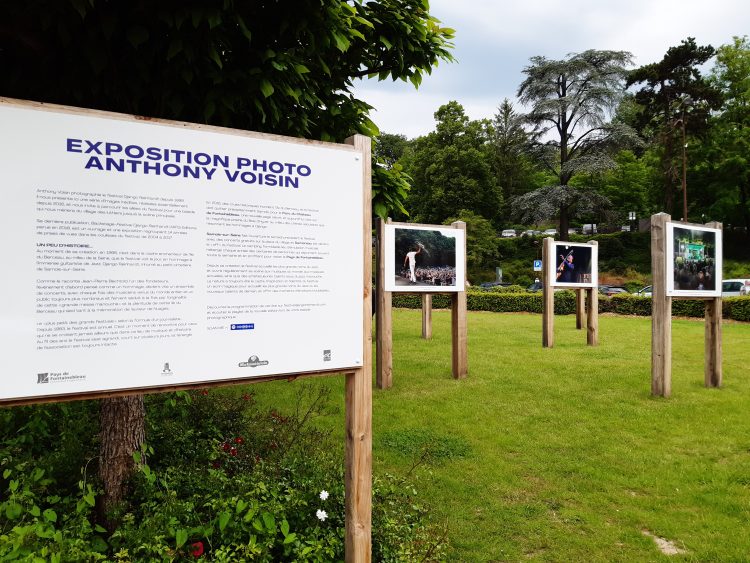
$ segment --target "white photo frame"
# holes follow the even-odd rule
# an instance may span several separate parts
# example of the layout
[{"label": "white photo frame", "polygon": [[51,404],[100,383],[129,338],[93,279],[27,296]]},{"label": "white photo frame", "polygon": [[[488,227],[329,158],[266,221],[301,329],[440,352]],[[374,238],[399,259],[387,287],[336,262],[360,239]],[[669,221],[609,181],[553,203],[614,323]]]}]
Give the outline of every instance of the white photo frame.
[{"label": "white photo frame", "polygon": [[550,286],[562,288],[598,288],[598,245],[561,241],[554,241],[553,247],[554,251],[547,256],[547,270],[548,282]]},{"label": "white photo frame", "polygon": [[672,222],[667,222],[665,234],[666,296],[699,297],[720,297],[722,285],[723,250],[721,229],[713,228],[702,225]]},{"label": "white photo frame", "polygon": [[[385,245],[385,291],[394,292],[427,293],[460,292],[465,290],[465,235],[463,230],[445,226],[429,225],[386,224],[384,229]],[[415,253],[413,259],[406,255]]]}]

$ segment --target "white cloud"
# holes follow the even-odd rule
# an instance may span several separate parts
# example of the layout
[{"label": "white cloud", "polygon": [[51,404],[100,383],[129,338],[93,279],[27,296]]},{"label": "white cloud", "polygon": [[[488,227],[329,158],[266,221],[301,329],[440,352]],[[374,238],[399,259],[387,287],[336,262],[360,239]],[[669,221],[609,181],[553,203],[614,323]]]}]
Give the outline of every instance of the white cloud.
[{"label": "white cloud", "polygon": [[440,19],[444,26],[456,28],[456,64],[442,63],[417,91],[407,84],[365,81],[355,91],[379,110],[372,116],[382,130],[412,137],[432,131],[434,124],[433,114],[439,106],[451,100],[458,100],[473,119],[492,117],[498,104],[505,96],[513,100],[518,86],[523,79],[522,70],[532,56],[541,55],[551,58],[563,58],[567,53],[593,49],[627,50],[634,54],[636,66],[660,60],[668,48],[692,35],[700,45],[710,44],[715,47],[730,42],[733,36],[750,33],[750,11],[741,0],[715,0],[709,3],[696,0],[633,0],[626,2],[587,0],[538,0],[509,3],[490,0],[432,0],[431,13]]}]

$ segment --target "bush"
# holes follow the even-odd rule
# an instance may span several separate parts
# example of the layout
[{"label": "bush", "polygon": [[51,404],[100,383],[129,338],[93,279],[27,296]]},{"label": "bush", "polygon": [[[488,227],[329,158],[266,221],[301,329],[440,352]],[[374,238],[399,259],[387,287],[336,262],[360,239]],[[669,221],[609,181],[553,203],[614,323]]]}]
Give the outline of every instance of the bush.
[{"label": "bush", "polygon": [[[542,292],[533,293],[520,291],[518,285],[481,290],[472,287],[467,293],[467,306],[468,310],[499,312],[519,312],[542,313]],[[618,294],[608,297],[598,295],[599,313],[612,313],[624,315],[651,316],[652,298],[628,294]],[[723,298],[723,317],[739,321],[750,322],[750,296]],[[672,303],[672,314],[676,316],[701,318],[705,313],[705,303],[701,300],[674,299]],[[575,291],[555,291],[555,315],[575,314]],[[394,294],[391,302],[394,307],[421,309],[421,296],[413,294]],[[451,304],[450,296],[436,293],[433,297],[433,308],[440,309],[450,308]]]},{"label": "bush", "polygon": [[[134,455],[138,468],[127,500],[110,516],[120,525],[111,535],[97,523],[96,498],[98,491],[87,462],[96,456],[96,402],[0,410],[0,458],[2,501],[0,505],[0,560],[81,561],[189,561],[199,557],[207,561],[328,561],[344,559],[344,473],[342,448],[331,442],[327,434],[310,423],[328,409],[328,389],[303,385],[289,413],[259,408],[251,393],[238,394],[236,390],[184,392],[147,396],[148,447]],[[426,509],[418,503],[415,489],[405,480],[384,475],[373,483],[373,557],[379,561],[444,560],[447,541],[443,526],[430,526]],[[56,464],[66,467],[71,475],[59,475]]]}]

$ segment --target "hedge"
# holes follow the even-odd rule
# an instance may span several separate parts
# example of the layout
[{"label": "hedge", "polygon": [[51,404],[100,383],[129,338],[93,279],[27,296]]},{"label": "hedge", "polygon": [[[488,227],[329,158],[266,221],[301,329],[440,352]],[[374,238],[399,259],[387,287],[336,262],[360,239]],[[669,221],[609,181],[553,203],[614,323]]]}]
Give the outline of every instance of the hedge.
[{"label": "hedge", "polygon": [[[542,292],[513,293],[498,291],[485,291],[472,289],[467,292],[467,306],[469,310],[499,312],[521,312],[542,313]],[[624,315],[651,316],[651,298],[625,294],[620,294],[610,297],[599,295],[599,313],[609,312]],[[750,322],[750,297],[731,297],[723,299],[723,317],[731,320]],[[674,316],[691,317],[703,317],[705,312],[704,302],[698,300],[672,300],[672,312]],[[575,314],[575,293],[571,291],[559,291],[554,294],[555,304],[555,313],[560,315]],[[392,298],[393,307],[417,309],[421,308],[421,296],[417,294],[409,294],[393,293]],[[450,309],[451,297],[445,294],[434,294],[432,302],[434,309]]]}]

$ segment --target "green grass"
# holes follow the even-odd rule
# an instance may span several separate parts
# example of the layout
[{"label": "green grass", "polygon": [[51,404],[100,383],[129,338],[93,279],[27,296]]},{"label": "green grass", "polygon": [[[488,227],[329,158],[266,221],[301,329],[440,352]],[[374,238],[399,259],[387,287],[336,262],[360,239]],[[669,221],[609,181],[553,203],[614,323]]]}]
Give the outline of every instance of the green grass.
[{"label": "green grass", "polygon": [[[450,317],[448,311],[434,311],[434,339],[428,342],[420,338],[420,311],[394,310],[394,387],[388,391],[374,390],[374,473],[411,474],[424,501],[432,507],[435,518],[448,524],[452,561],[540,560],[549,561],[653,561],[664,560],[737,561],[750,559],[750,376],[750,324],[724,323],[724,388],[717,390],[703,387],[703,322],[690,320],[673,320],[673,398],[650,398],[650,318],[600,317],[600,347],[586,347],[585,332],[575,330],[575,317],[556,317],[555,348],[541,348],[541,316],[528,314],[469,313],[469,378],[458,382],[450,377]],[[291,403],[298,382],[252,386],[261,400],[281,407]],[[688,553],[666,558],[643,530],[670,540]],[[343,410],[319,422],[329,426],[343,438]],[[330,385],[341,398],[341,378],[313,379],[313,385]]]}]

